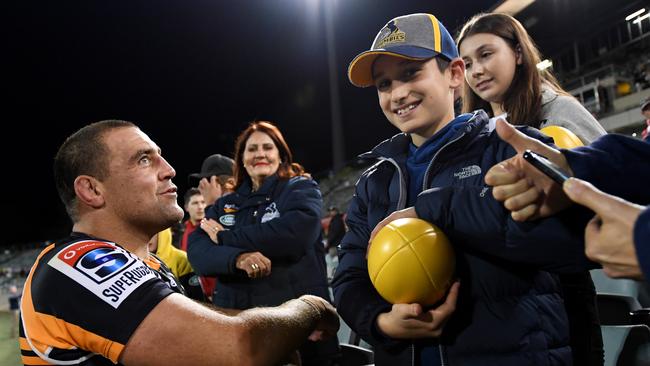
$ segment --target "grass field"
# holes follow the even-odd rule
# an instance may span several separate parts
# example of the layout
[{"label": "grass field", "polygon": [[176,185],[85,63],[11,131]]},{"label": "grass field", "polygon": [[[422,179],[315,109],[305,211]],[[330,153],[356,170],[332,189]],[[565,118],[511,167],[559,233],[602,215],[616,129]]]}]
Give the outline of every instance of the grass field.
[{"label": "grass field", "polygon": [[12,314],[7,311],[0,311],[0,365],[5,366],[18,366],[22,365],[20,357],[20,352],[18,342],[18,338],[11,335],[12,319]]}]

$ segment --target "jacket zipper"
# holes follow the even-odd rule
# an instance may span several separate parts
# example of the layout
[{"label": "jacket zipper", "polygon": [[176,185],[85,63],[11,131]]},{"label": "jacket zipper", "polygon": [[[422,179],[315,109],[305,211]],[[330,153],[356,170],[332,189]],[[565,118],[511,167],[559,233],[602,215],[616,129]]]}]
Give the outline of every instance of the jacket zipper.
[{"label": "jacket zipper", "polygon": [[415,347],[414,343],[411,343],[410,347],[411,351],[411,365],[414,366],[415,366]]},{"label": "jacket zipper", "polygon": [[[395,166],[398,172],[400,181],[400,188],[398,202],[396,210],[400,210],[405,208],[405,183],[404,179],[403,174],[400,167],[394,159],[390,158],[385,158],[382,160],[388,161]],[[454,143],[466,135],[466,133],[464,133],[442,146],[436,153],[429,164],[425,172],[425,176],[423,182],[423,191],[426,190],[428,176],[433,163],[442,150],[448,146]],[[415,366],[415,346],[412,342],[410,346],[411,354],[411,365]],[[440,358],[442,366],[446,365],[443,355],[442,345],[438,345]]]},{"label": "jacket zipper", "polygon": [[[422,191],[426,190],[428,186],[428,182],[430,171],[432,167],[434,162],[440,153],[446,148],[452,144],[456,142],[465,136],[468,132],[464,132],[456,138],[448,142],[444,145],[435,153],[428,166],[425,172],[425,175],[423,181]],[[442,344],[438,344],[439,353],[441,366],[446,366],[443,348]]]},{"label": "jacket zipper", "polygon": [[396,161],[391,158],[386,158],[382,160],[388,161],[395,166],[398,172],[400,181],[400,188],[398,201],[396,210],[400,210],[405,208],[406,204],[405,193],[405,185],[406,185],[404,177],[400,167],[397,163]]},{"label": "jacket zipper", "polygon": [[[438,344],[439,354],[441,363],[441,366],[446,366],[447,364],[445,361],[444,353],[442,344]],[[415,366],[415,347],[414,343],[410,343],[411,357],[411,366]]]},{"label": "jacket zipper", "polygon": [[466,132],[465,132],[461,134],[461,135],[454,139],[448,142],[444,145],[435,153],[428,166],[424,176],[423,182],[422,191],[426,190],[428,187],[428,181],[430,171],[433,165],[433,163],[441,152],[443,150],[450,145],[454,143],[462,138],[466,135]]}]

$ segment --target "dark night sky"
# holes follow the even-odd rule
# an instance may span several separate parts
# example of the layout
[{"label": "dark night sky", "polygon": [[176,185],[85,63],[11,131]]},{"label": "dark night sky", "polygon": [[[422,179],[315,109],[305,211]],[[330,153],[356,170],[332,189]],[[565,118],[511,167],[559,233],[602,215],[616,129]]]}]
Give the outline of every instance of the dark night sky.
[{"label": "dark night sky", "polygon": [[[89,122],[112,118],[134,121],[162,147],[164,155],[178,171],[175,181],[182,193],[186,188],[186,175],[199,170],[204,157],[213,153],[232,154],[234,137],[253,119],[268,119],[279,125],[294,152],[295,158],[313,172],[323,172],[332,167],[327,56],[323,17],[312,0],[166,1],[118,1],[12,2],[2,7],[9,34],[4,54],[5,110],[3,128],[5,139],[1,149],[3,170],[1,204],[9,225],[5,225],[1,244],[51,239],[64,235],[71,227],[55,192],[51,170],[52,157],[65,137]],[[346,67],[352,57],[369,46],[376,32],[391,17],[414,12],[433,12],[452,29],[474,12],[488,9],[494,1],[458,1],[454,9],[430,1],[340,0],[336,2],[334,21],[339,83],[347,160],[395,132],[383,118],[371,90],[356,90],[346,81]]]},{"label": "dark night sky", "polygon": [[[51,169],[52,158],[65,137],[89,122],[110,118],[125,119],[136,123],[163,148],[163,154],[176,169],[180,195],[186,188],[186,175],[199,170],[203,158],[212,153],[232,154],[234,137],[253,119],[267,119],[279,125],[294,153],[294,158],[312,172],[324,172],[332,167],[327,55],[322,12],[316,8],[317,0],[159,1],[119,1],[16,1],[3,4],[3,23],[7,29],[3,57],[4,116],[3,123],[1,206],[6,220],[0,244],[55,239],[65,234],[71,227],[55,192]],[[359,52],[368,48],[377,31],[392,17],[415,12],[431,12],[440,18],[452,33],[472,14],[490,9],[496,0],[421,1],[401,0],[337,0],[334,12],[337,69],[344,131],[346,159],[351,159],[396,132],[385,120],[378,107],[374,90],[356,89],[347,82],[346,71],[348,62]]]}]

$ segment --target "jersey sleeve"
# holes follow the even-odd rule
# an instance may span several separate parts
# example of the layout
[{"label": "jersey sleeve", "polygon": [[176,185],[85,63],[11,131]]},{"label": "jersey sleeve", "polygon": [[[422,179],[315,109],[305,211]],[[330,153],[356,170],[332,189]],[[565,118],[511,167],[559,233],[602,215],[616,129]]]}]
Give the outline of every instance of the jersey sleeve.
[{"label": "jersey sleeve", "polygon": [[90,240],[77,242],[66,246],[59,250],[52,250],[38,259],[27,279],[23,296],[22,309],[24,338],[21,342],[24,363],[29,364],[24,351],[50,363],[70,362],[81,363],[97,354],[117,363],[126,344],[135,330],[152,309],[163,299],[174,291],[161,279],[159,274],[131,253],[111,243]]}]

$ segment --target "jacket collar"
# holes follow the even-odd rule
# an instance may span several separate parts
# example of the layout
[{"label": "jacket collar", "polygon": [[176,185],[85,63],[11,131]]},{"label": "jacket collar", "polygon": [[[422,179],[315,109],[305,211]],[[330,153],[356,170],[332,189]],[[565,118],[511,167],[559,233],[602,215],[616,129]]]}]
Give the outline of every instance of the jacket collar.
[{"label": "jacket collar", "polygon": [[[406,133],[400,133],[388,139],[381,142],[370,151],[358,156],[362,159],[385,158],[393,159],[399,162],[405,161],[407,154],[409,145],[411,142],[410,136]],[[473,137],[488,127],[489,116],[482,110],[478,110],[471,113],[461,114],[455,118],[465,120],[466,126],[458,130],[452,139],[454,139],[464,134]]]},{"label": "jacket collar", "polygon": [[260,195],[264,195],[271,191],[277,183],[279,179],[278,175],[274,174],[264,179],[262,186],[256,191],[252,192],[252,184],[250,179],[248,179],[236,190],[237,194],[244,196]]}]

